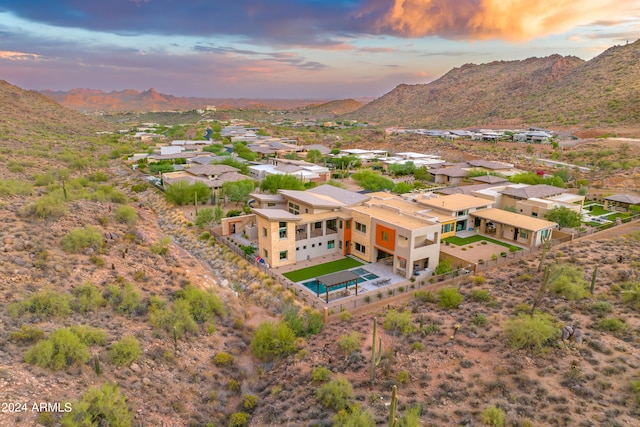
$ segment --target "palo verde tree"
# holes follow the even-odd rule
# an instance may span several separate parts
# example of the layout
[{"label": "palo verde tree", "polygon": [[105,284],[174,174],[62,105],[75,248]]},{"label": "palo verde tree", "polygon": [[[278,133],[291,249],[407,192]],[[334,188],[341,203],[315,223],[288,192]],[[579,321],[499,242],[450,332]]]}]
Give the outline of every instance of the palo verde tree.
[{"label": "palo verde tree", "polygon": [[580,226],[581,222],[581,214],[566,207],[562,206],[550,209],[544,217],[550,221],[555,222],[561,227],[559,228],[571,227],[571,228]]}]

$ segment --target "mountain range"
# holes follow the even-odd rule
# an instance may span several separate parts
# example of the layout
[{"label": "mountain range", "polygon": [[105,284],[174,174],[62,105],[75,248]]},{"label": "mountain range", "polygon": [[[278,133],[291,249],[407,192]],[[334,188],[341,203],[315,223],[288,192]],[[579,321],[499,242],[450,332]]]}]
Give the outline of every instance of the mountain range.
[{"label": "mountain range", "polygon": [[383,96],[369,103],[348,116],[352,118],[393,125],[436,127],[469,127],[474,126],[522,124],[545,126],[580,126],[584,127],[637,125],[640,121],[640,40],[630,44],[612,47],[587,62],[576,57],[555,55],[516,61],[496,61],[482,65],[468,64],[455,68],[431,83],[412,85],[402,84]]}]

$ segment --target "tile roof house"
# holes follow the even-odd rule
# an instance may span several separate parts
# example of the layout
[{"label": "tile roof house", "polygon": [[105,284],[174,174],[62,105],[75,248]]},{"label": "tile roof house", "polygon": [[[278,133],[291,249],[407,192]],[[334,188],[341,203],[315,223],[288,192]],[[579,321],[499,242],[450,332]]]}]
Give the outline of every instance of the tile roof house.
[{"label": "tile roof house", "polygon": [[163,180],[163,184],[165,187],[179,181],[185,181],[191,184],[197,182],[201,182],[213,189],[220,189],[225,182],[232,182],[244,180],[253,180],[248,176],[239,173],[237,168],[225,165],[193,165],[182,171],[164,173],[162,176]]},{"label": "tile roof house", "polygon": [[632,194],[616,194],[604,198],[604,209],[613,209],[618,208],[628,210],[631,205],[640,205],[640,196]]},{"label": "tile roof house", "polygon": [[558,227],[556,223],[536,218],[532,218],[528,216],[495,208],[476,211],[470,214],[470,220],[481,235],[484,235],[514,242],[515,244],[522,245],[529,248],[542,245],[546,241],[552,237],[553,230]]}]

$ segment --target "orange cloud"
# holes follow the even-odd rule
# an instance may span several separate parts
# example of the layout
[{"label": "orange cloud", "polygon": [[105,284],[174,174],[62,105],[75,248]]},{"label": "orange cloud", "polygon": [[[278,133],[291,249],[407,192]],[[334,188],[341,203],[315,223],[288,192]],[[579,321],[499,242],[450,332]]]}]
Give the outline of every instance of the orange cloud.
[{"label": "orange cloud", "polygon": [[386,15],[378,22],[378,29],[382,32],[390,31],[395,34],[406,37],[420,37],[434,35],[450,38],[478,40],[498,38],[514,41],[522,41],[547,35],[561,33],[577,26],[595,22],[605,16],[629,16],[637,6],[637,1],[603,0],[578,1],[574,0],[435,0],[393,0],[393,5]]},{"label": "orange cloud", "polygon": [[0,51],[0,59],[19,60],[23,61],[28,60],[37,60],[41,58],[41,56],[36,54],[20,52],[10,51]]}]

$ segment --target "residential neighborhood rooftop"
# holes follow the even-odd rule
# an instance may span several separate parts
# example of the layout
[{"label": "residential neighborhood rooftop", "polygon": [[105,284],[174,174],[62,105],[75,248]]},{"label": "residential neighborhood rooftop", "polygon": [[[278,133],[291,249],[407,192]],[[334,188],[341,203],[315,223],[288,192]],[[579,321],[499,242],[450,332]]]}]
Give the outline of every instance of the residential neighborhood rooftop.
[{"label": "residential neighborhood rooftop", "polygon": [[566,189],[545,184],[539,184],[522,187],[509,186],[500,192],[501,194],[521,199],[540,198],[546,198],[562,194],[566,192]]},{"label": "residential neighborhood rooftop", "polygon": [[489,206],[493,203],[488,200],[464,194],[454,194],[452,195],[446,195],[427,198],[420,198],[416,200],[420,204],[434,208],[434,209],[443,210],[454,212],[469,209]]},{"label": "residential neighborhood rooftop", "polygon": [[491,221],[531,231],[538,231],[550,228],[551,227],[557,227],[556,223],[542,219],[527,216],[497,208],[491,208],[473,212],[471,215]]}]

